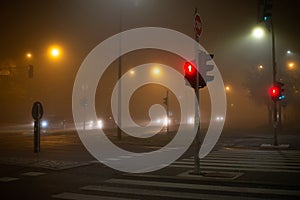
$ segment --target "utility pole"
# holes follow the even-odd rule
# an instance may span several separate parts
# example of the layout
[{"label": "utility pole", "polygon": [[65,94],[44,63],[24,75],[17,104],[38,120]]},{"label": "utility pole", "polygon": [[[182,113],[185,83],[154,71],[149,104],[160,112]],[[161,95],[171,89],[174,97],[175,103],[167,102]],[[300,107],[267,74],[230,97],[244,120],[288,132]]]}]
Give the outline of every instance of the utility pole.
[{"label": "utility pole", "polygon": [[[276,78],[277,72],[276,66],[275,49],[275,41],[274,26],[272,20],[272,18],[269,19],[271,31],[272,37],[272,57],[273,75],[273,84],[274,86],[277,82]],[[277,130],[278,124],[277,107],[277,100],[276,100],[274,101],[273,102],[273,123],[274,141],[274,146],[278,146],[278,141]]]},{"label": "utility pole", "polygon": [[119,83],[118,88],[118,110],[117,127],[117,136],[118,140],[121,140],[122,138],[122,129],[121,131],[122,123],[122,83],[121,79],[122,73],[122,59],[121,55],[122,51],[122,14],[122,2],[120,1],[120,10],[119,27],[119,32],[120,36],[119,41],[119,52],[118,69],[118,79]]},{"label": "utility pole", "polygon": [[169,133],[169,92],[167,89],[166,93],[166,97],[162,99],[165,101],[163,101],[166,106],[167,117],[166,124],[166,130],[168,135]]},{"label": "utility pole", "polygon": [[[196,73],[196,84],[194,89],[195,95],[195,118],[194,116],[195,121],[194,125],[197,130],[196,136],[195,139],[195,143],[194,162],[194,174],[200,174],[200,160],[199,156],[200,146],[200,114],[199,109],[200,104],[199,91],[199,73]],[[202,31],[202,23],[196,7],[195,12],[194,23],[195,23],[194,27],[195,31],[195,39],[197,43],[198,44],[199,42],[199,38]],[[197,72],[201,71],[199,69],[199,58],[198,53],[199,55],[199,49],[198,45],[195,48],[196,62]],[[200,32],[196,30],[199,28],[199,26],[201,27]]]}]

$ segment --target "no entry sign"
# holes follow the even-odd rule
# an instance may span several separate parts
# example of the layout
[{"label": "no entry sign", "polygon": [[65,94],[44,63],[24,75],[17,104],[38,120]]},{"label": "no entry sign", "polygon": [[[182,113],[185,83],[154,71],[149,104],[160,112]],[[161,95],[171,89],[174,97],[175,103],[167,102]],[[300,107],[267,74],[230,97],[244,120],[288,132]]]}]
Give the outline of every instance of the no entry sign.
[{"label": "no entry sign", "polygon": [[198,12],[196,12],[194,18],[194,29],[196,37],[199,38],[202,32],[202,22],[200,16]]}]

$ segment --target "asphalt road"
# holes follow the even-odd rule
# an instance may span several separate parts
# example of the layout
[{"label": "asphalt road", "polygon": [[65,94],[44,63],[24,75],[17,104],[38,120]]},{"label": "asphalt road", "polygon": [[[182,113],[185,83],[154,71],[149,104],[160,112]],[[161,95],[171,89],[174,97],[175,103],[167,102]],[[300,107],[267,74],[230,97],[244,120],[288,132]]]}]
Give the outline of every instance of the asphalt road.
[{"label": "asphalt road", "polygon": [[[114,170],[96,161],[87,151],[74,131],[51,131],[42,135],[41,140],[41,152],[37,155],[33,153],[33,136],[30,131],[0,132],[0,175],[1,199],[114,199],[118,200],[131,199],[257,199],[300,199],[300,185],[299,181],[300,175],[300,160],[299,141],[296,131],[284,132],[280,137],[280,141],[290,144],[291,148],[285,149],[270,149],[260,148],[260,143],[272,143],[272,136],[266,131],[244,132],[225,130],[219,142],[213,151],[205,158],[200,161],[202,175],[190,175],[194,168],[193,161],[193,146],[181,158],[167,167],[154,172],[141,174],[130,174]],[[117,145],[135,152],[148,152],[159,148],[171,139],[172,135],[168,136],[162,133],[161,137],[156,138],[152,143],[134,140],[124,137],[122,142],[115,141]]]}]

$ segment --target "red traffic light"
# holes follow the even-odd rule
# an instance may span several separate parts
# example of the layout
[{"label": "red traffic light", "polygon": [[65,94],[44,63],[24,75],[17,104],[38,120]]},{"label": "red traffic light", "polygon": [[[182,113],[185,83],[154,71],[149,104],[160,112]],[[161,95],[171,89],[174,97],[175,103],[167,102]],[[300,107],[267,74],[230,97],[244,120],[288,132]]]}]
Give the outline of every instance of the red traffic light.
[{"label": "red traffic light", "polygon": [[185,76],[186,75],[192,75],[196,74],[196,70],[197,71],[194,65],[190,62],[185,62],[184,67]]},{"label": "red traffic light", "polygon": [[269,93],[272,99],[274,100],[278,100],[279,96],[280,98],[281,92],[281,88],[277,86],[274,86],[274,85],[269,89]]}]

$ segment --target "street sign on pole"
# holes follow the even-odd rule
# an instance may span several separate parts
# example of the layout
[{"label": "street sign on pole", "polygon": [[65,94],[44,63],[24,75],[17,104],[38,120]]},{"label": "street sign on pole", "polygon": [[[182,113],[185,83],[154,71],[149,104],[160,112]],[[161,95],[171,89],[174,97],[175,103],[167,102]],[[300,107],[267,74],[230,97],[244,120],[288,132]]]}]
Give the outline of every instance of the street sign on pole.
[{"label": "street sign on pole", "polygon": [[[192,173],[199,175],[200,173],[200,159],[198,155],[200,150],[200,122],[199,107],[200,103],[199,88],[199,78],[200,78],[199,74],[200,73],[196,73],[196,87],[194,88],[195,96],[195,124],[194,124],[197,131],[195,139],[194,166],[194,172]],[[199,41],[199,39],[202,32],[202,22],[199,14],[197,10],[196,8],[194,18],[194,23],[195,39],[198,43]],[[199,72],[199,58],[200,57],[196,56],[196,67],[198,72]],[[195,51],[196,55],[198,54],[199,50],[199,45],[195,46]]]},{"label": "street sign on pole", "polygon": [[32,117],[33,117],[35,121],[34,122],[34,153],[39,153],[40,151],[40,119],[42,118],[44,110],[43,112],[43,109],[42,104],[40,102],[36,102],[33,104],[32,111]]},{"label": "street sign on pole", "polygon": [[202,32],[202,22],[199,14],[197,10],[195,12],[194,21],[194,25],[195,37],[198,42],[200,37],[200,36]]}]

